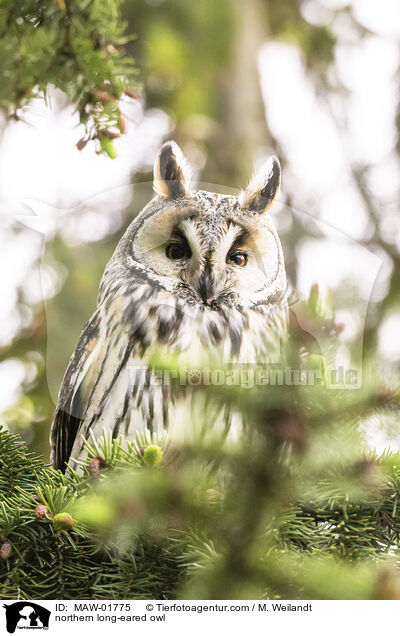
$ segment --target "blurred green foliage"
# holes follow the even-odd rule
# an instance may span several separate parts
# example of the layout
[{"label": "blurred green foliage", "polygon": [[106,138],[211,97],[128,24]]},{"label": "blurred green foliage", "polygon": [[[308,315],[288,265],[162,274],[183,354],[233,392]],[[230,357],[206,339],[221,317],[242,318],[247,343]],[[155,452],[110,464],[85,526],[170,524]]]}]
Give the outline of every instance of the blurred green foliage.
[{"label": "blurred green foliage", "polygon": [[[252,387],[196,385],[190,390],[205,395],[212,408],[198,413],[202,426],[189,422],[185,437],[138,434],[136,441],[127,444],[108,435],[86,441],[87,455],[78,474],[71,470],[66,476],[43,465],[3,429],[0,433],[0,456],[8,458],[0,464],[0,494],[3,500],[0,510],[0,593],[6,598],[48,598],[85,598],[298,599],[399,599],[400,581],[396,567],[400,527],[400,455],[388,452],[378,457],[366,447],[359,425],[375,413],[400,413],[399,393],[375,377],[359,391],[325,388],[321,382],[304,386]],[[252,425],[243,428],[239,436],[227,437],[214,428],[213,406],[228,404]],[[303,370],[310,369],[311,357],[299,356],[299,343],[295,335],[289,339],[288,359],[297,359]],[[179,380],[172,390],[180,391]]]},{"label": "blurred green foliage", "polygon": [[91,139],[99,140],[99,148],[113,158],[115,153],[112,141],[125,128],[118,101],[124,93],[134,95],[136,69],[131,58],[125,54],[124,47],[128,38],[124,35],[125,25],[119,15],[121,0],[27,0],[17,2],[3,0],[0,9],[0,106],[11,116],[19,119],[34,97],[47,94],[48,86],[54,86],[64,91],[79,113],[80,122],[85,125],[86,135],[79,143],[80,149]]}]

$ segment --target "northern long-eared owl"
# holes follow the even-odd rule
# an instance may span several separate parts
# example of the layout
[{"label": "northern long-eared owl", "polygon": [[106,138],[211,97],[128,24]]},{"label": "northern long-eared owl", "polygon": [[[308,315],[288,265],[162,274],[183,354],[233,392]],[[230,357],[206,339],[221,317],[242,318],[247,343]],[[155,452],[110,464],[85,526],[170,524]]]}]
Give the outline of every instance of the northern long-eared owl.
[{"label": "northern long-eared owl", "polygon": [[148,363],[154,353],[179,355],[193,366],[202,364],[204,352],[209,352],[223,363],[251,364],[270,360],[285,332],[287,316],[286,279],[282,249],[277,233],[267,212],[275,200],[280,184],[280,166],[277,157],[271,157],[263,169],[255,174],[239,196],[223,195],[190,188],[190,171],[180,148],[173,142],[166,142],[160,150],[154,164],[154,197],[129,226],[106,267],[100,286],[97,309],[83,330],[64,377],[51,431],[52,461],[54,466],[65,472],[67,462],[85,457],[84,441],[92,433],[98,439],[104,430],[131,440],[140,432],[148,430],[153,433],[174,429],[182,419],[188,422],[194,411],[181,415],[186,398],[183,389],[176,396],[167,382],[152,382],[153,367]]}]

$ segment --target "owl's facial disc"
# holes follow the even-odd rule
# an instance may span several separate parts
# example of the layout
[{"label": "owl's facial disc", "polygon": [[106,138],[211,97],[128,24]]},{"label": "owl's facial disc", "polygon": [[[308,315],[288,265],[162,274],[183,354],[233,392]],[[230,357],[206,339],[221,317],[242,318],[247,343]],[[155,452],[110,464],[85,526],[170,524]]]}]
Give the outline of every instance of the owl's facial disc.
[{"label": "owl's facial disc", "polygon": [[253,219],[221,214],[216,209],[209,212],[191,207],[179,209],[172,206],[148,218],[133,238],[131,249],[134,260],[153,275],[161,285],[178,296],[190,298],[190,302],[215,310],[234,305],[249,307],[259,302],[261,297],[266,295],[282,269],[278,240],[271,224],[261,224]]},{"label": "owl's facial disc", "polygon": [[286,282],[281,246],[275,230],[266,213],[275,201],[280,185],[280,165],[277,157],[272,157],[263,168],[252,177],[247,188],[237,197],[220,195],[203,191],[192,192],[190,188],[190,173],[187,162],[178,146],[173,142],[166,142],[158,153],[154,166],[154,188],[158,195],[136,220],[130,239],[129,247],[132,264],[149,278],[177,297],[214,310],[229,305],[248,307],[267,303],[269,299],[283,294]]}]

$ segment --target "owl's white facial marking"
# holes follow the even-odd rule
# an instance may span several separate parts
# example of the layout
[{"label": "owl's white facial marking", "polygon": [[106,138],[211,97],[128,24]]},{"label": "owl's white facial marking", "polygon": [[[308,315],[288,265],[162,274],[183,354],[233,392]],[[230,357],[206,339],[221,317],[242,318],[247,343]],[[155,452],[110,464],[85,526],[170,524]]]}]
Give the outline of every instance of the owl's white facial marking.
[{"label": "owl's white facial marking", "polygon": [[[268,295],[268,289],[274,282],[282,265],[279,242],[271,224],[263,224],[262,229],[255,219],[221,214],[217,207],[206,211],[196,208],[193,200],[192,205],[180,210],[170,207],[155,214],[145,221],[136,234],[132,236],[131,251],[135,262],[157,279],[164,288],[175,291],[178,295],[184,292],[189,293],[191,305],[195,302],[215,311],[222,306],[235,304],[244,307],[250,307],[259,302],[262,294]],[[227,205],[234,202],[220,197],[217,203]]]}]

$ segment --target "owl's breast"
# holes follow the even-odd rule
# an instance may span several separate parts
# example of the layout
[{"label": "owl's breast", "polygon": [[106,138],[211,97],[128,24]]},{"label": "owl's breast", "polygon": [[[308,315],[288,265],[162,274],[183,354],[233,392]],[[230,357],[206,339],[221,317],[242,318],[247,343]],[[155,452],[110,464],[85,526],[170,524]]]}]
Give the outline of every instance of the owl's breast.
[{"label": "owl's breast", "polygon": [[[225,373],[226,366],[279,362],[287,317],[287,309],[284,305],[268,312],[265,308],[250,310],[232,307],[218,311],[187,306],[179,300],[164,294],[149,294],[145,297],[138,294],[135,299],[120,296],[102,310],[100,331],[96,348],[96,359],[88,358],[89,368],[83,376],[81,391],[87,398],[87,408],[82,414],[81,435],[88,438],[90,431],[97,440],[103,430],[110,431],[114,437],[123,434],[126,440],[133,440],[139,432],[159,435],[165,430],[174,431],[174,435],[192,425],[198,413],[206,413],[207,405],[206,392],[196,390],[196,377],[203,377],[208,370]],[[222,430],[230,426],[233,415],[222,408],[211,414],[210,421]],[[83,457],[85,453],[83,441],[78,437],[72,450],[71,457]]]},{"label": "owl's breast", "polygon": [[153,355],[158,350],[167,354],[178,354],[191,363],[204,359],[205,355],[210,354],[224,362],[256,363],[262,358],[276,358],[276,351],[280,349],[280,343],[286,336],[287,306],[285,302],[248,308],[223,304],[217,309],[198,304],[188,302],[165,291],[144,285],[139,285],[128,294],[119,296],[106,306],[102,321],[106,339],[112,339],[118,344],[118,334],[128,335],[132,348],[133,356],[143,358]]}]

